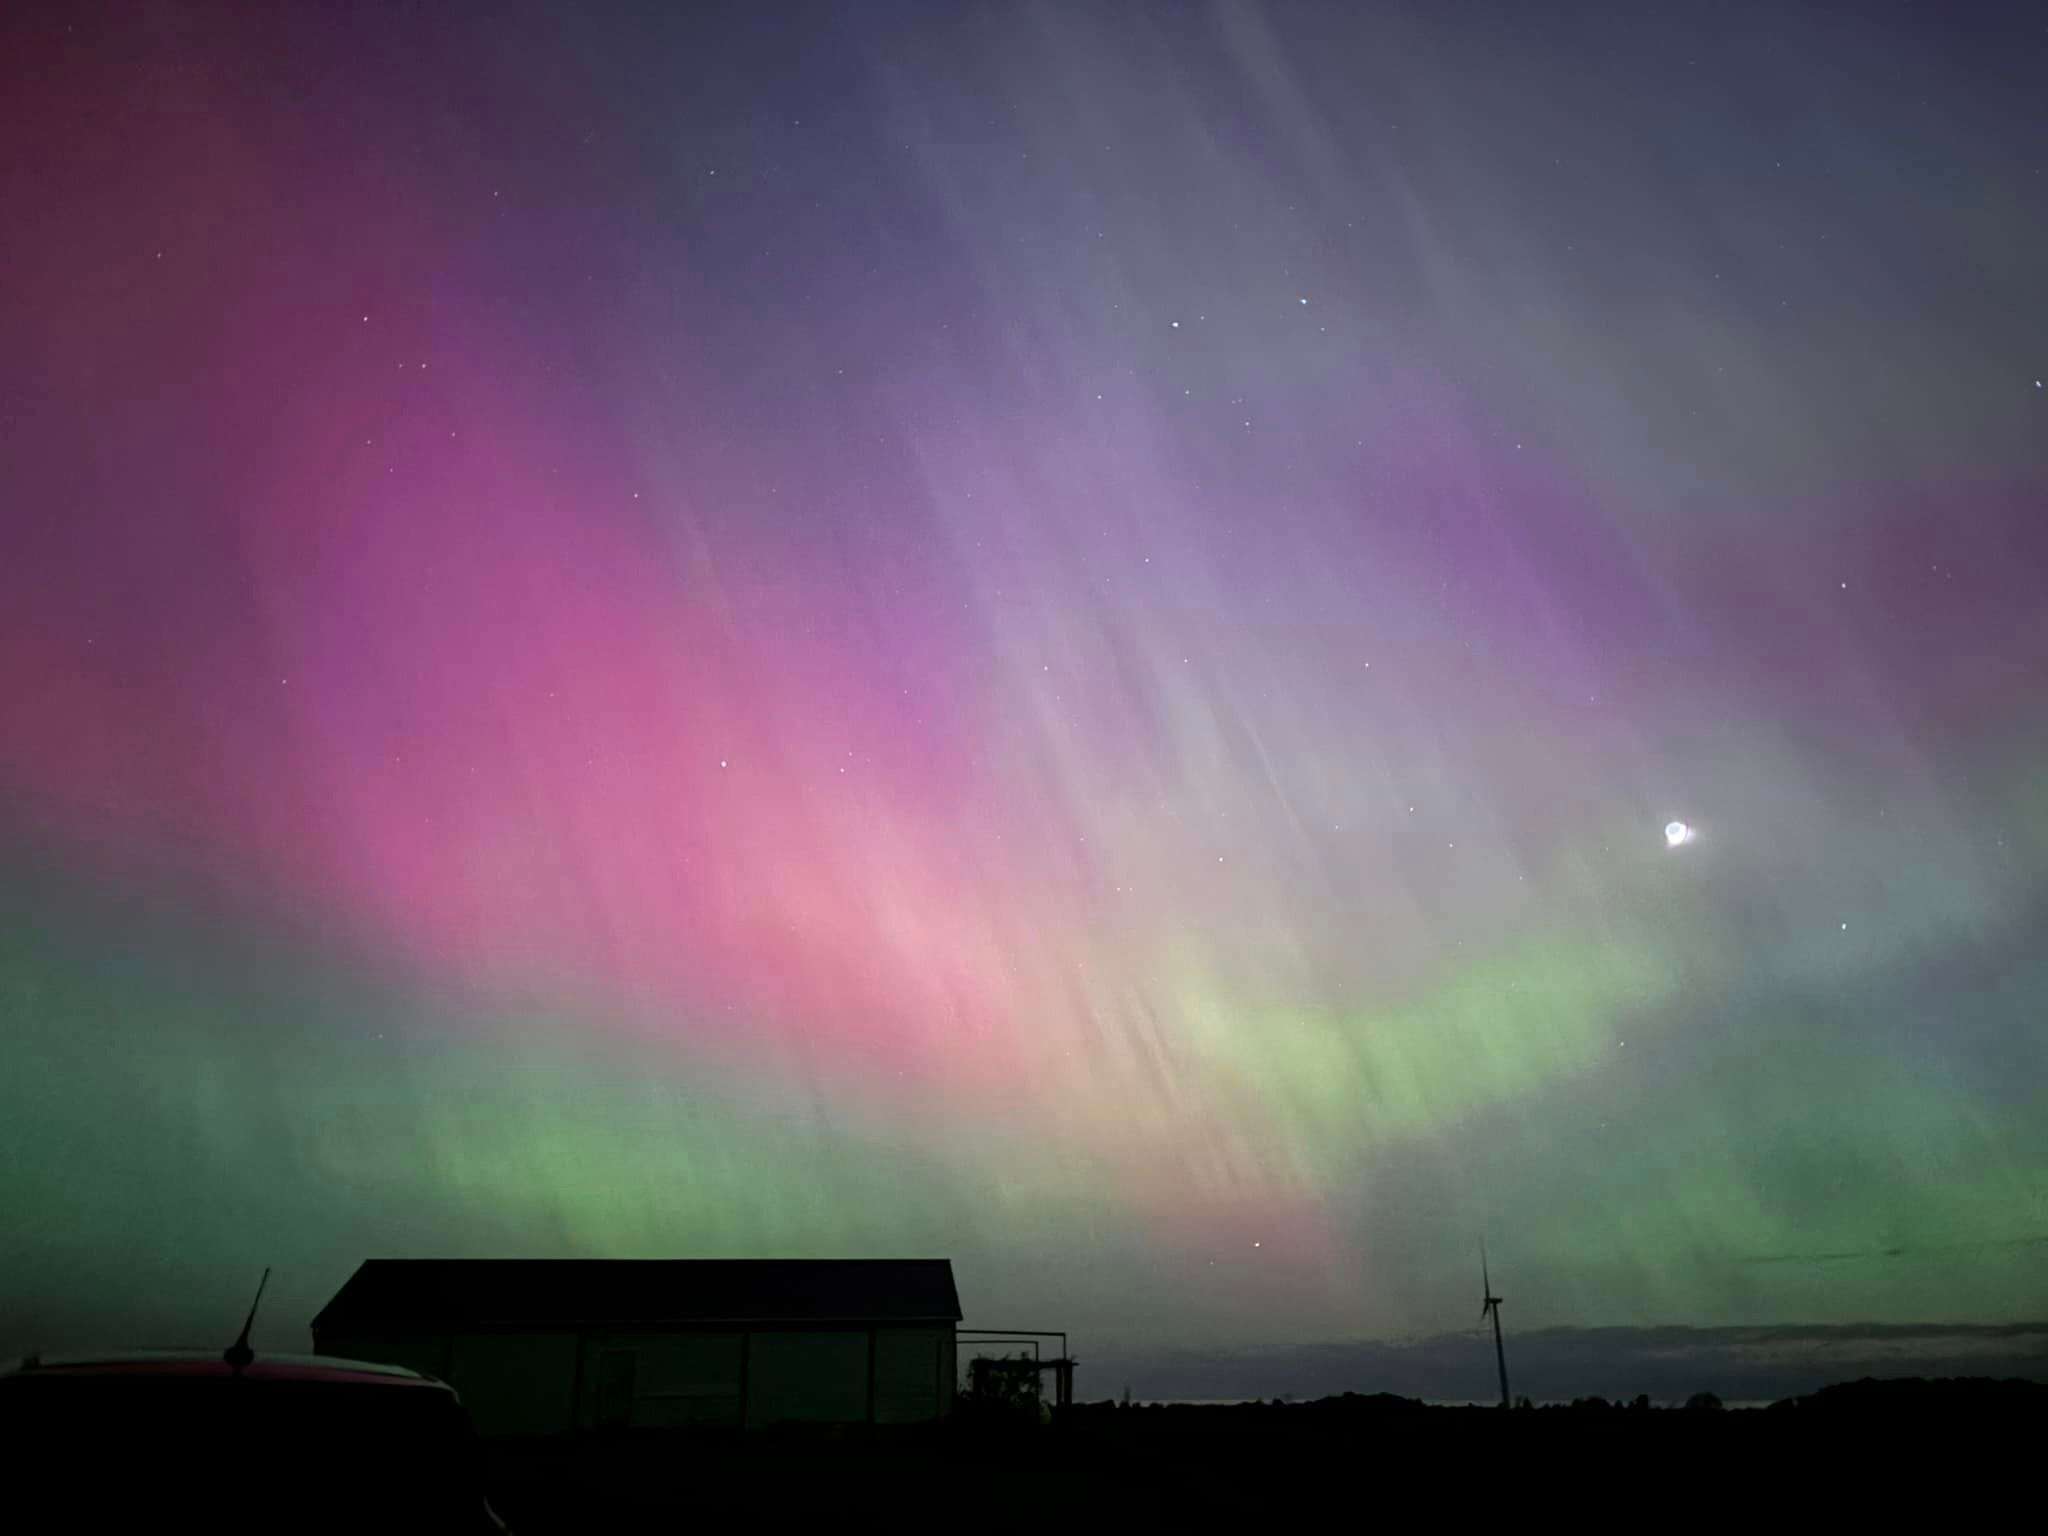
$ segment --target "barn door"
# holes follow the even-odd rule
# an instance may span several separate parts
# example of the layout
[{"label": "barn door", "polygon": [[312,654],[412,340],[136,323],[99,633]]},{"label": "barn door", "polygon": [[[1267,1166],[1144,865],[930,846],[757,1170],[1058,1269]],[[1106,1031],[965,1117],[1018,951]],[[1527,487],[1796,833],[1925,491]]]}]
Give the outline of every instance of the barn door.
[{"label": "barn door", "polygon": [[630,1426],[635,1392],[635,1354],[629,1350],[605,1350],[600,1353],[597,1383],[597,1426],[602,1429],[622,1429]]}]

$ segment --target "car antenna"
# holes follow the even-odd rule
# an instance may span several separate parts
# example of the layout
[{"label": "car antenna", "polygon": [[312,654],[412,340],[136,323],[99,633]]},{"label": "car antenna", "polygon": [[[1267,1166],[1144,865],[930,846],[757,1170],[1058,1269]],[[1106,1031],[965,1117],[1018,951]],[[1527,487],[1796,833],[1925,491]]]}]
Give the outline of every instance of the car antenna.
[{"label": "car antenna", "polygon": [[255,1297],[237,1340],[223,1354],[224,1360],[238,1376],[254,1360],[254,1353],[249,1341],[254,1319],[265,1287],[271,1272],[270,1267],[266,1266]]}]

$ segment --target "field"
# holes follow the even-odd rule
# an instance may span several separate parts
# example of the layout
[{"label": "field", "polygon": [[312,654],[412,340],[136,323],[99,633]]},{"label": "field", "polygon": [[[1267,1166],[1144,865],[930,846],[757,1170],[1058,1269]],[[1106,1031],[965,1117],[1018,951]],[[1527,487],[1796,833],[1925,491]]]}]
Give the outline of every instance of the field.
[{"label": "field", "polygon": [[1944,1383],[1900,1383],[1828,1403],[1829,1394],[1766,1410],[1630,1409],[1598,1403],[1510,1413],[1478,1408],[1432,1408],[1397,1398],[1342,1398],[1312,1404],[1145,1408],[1081,1405],[1059,1424],[897,1431],[770,1432],[491,1447],[488,1473],[496,1506],[522,1536],[571,1531],[668,1530],[709,1515],[751,1525],[897,1524],[941,1518],[1003,1530],[1116,1510],[1139,1520],[1147,1509],[1206,1505],[1215,1519],[1292,1518],[1370,1493],[1378,1501],[1403,1489],[1494,1504],[1518,1490],[1546,1501],[1568,1495],[1575,1508],[1673,1509],[1674,1501],[1774,1499],[1801,1490],[1816,1498],[1885,1484],[1941,1495],[1955,1467],[1971,1468],[1972,1485],[2036,1447],[2048,1420],[2048,1386],[1989,1382],[1946,1393]]}]

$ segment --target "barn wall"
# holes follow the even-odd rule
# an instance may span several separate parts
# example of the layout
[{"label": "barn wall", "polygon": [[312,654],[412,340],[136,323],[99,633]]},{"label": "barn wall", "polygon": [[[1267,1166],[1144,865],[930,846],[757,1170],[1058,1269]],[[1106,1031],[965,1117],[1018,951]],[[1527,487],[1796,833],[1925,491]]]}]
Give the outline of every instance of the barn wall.
[{"label": "barn wall", "polygon": [[862,1423],[868,1418],[869,1332],[863,1331],[754,1331],[749,1336],[747,1419],[748,1427],[765,1427],[780,1423]]},{"label": "barn wall", "polygon": [[952,1365],[947,1352],[952,1330],[933,1328],[883,1328],[875,1331],[875,1422],[885,1424],[928,1422],[944,1414],[949,1394],[942,1383],[950,1383]]},{"label": "barn wall", "polygon": [[462,1334],[454,1337],[448,1379],[462,1397],[481,1435],[554,1434],[572,1428],[573,1396],[578,1344],[576,1335],[566,1332]]},{"label": "barn wall", "polygon": [[582,1427],[623,1428],[674,1428],[739,1425],[741,1418],[745,1336],[735,1329],[663,1333],[595,1333],[582,1339],[582,1384],[575,1420]]},{"label": "barn wall", "polygon": [[450,1382],[458,1390],[482,1435],[509,1436],[604,1428],[648,1429],[868,1421],[886,1424],[928,1422],[951,1414],[958,1350],[951,1326],[749,1330],[737,1328],[668,1332],[468,1332],[453,1337],[425,1332],[315,1335],[314,1346],[320,1353],[405,1366]]}]

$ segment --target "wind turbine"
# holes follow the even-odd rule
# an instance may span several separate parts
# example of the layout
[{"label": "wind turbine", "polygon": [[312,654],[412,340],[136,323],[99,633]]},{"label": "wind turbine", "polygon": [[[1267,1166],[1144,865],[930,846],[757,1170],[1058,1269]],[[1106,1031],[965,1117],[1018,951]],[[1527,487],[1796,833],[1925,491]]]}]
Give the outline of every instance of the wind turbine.
[{"label": "wind turbine", "polygon": [[1511,1406],[1499,1311],[1503,1299],[1492,1293],[1484,1243],[1482,1238],[1482,1280],[1483,1284],[1482,1323],[1491,1314],[1501,1397],[1501,1408],[1506,1409]]}]

